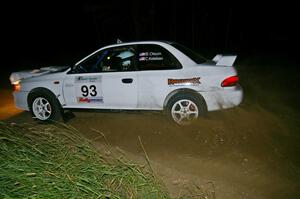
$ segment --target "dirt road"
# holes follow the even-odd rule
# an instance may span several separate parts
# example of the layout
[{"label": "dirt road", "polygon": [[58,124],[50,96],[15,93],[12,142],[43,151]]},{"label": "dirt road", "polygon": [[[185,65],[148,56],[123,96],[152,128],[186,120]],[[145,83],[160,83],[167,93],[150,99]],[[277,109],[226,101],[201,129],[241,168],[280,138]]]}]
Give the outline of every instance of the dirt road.
[{"label": "dirt road", "polygon": [[[278,117],[258,105],[242,106],[238,108],[219,112],[210,113],[207,118],[198,120],[193,126],[185,127],[180,127],[168,122],[163,115],[156,113],[143,112],[95,113],[75,113],[76,117],[70,119],[66,123],[78,129],[83,135],[92,140],[95,146],[101,150],[105,150],[106,142],[101,134],[102,132],[113,148],[123,152],[129,159],[145,164],[144,153],[138,138],[140,136],[155,173],[166,185],[175,199],[189,190],[201,189],[212,192],[214,184],[216,198],[232,199],[247,198],[254,198],[258,199],[267,198],[297,198],[300,193],[300,175],[297,142],[299,138],[296,127],[285,123]],[[1,119],[16,123],[33,122],[28,112],[20,112],[13,108],[11,98],[5,96],[6,101],[1,103]],[[8,95],[8,91],[0,94]],[[11,117],[6,117],[9,111]],[[3,109],[9,107],[5,112]]]}]

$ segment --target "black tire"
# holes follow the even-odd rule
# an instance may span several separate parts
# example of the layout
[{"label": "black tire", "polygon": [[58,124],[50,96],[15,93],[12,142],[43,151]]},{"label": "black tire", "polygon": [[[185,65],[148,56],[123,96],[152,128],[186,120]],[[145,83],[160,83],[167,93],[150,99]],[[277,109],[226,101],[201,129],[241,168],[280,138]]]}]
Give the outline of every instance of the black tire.
[{"label": "black tire", "polygon": [[177,94],[176,94],[172,97],[169,100],[165,108],[165,111],[167,115],[168,119],[180,125],[187,125],[191,123],[191,121],[184,123],[181,124],[176,121],[172,115],[172,109],[175,104],[182,100],[186,100],[191,102],[195,104],[197,108],[198,112],[198,116],[193,119],[195,119],[206,116],[207,112],[207,106],[205,101],[202,96],[198,95],[200,94],[195,94],[191,92],[181,92]]},{"label": "black tire", "polygon": [[[54,94],[49,91],[41,89],[42,90],[38,90],[31,93],[30,94],[28,98],[28,105],[31,113],[34,118],[40,121],[62,121],[63,117],[62,119],[63,112],[60,104],[58,100],[55,96]],[[46,120],[38,118],[35,114],[33,110],[33,105],[34,101],[38,98],[43,98],[49,102],[51,111],[50,115]]]}]

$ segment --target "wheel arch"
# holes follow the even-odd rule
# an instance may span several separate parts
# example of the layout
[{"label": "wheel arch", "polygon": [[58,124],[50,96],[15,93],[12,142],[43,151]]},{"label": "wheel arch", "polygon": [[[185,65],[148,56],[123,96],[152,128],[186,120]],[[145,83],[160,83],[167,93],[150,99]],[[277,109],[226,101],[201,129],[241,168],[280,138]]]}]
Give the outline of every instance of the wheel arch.
[{"label": "wheel arch", "polygon": [[163,108],[165,109],[170,99],[175,96],[179,94],[190,94],[200,98],[204,103],[205,105],[206,111],[207,109],[207,104],[203,96],[198,92],[192,89],[184,88],[180,89],[177,89],[173,91],[167,95],[164,101]]},{"label": "wheel arch", "polygon": [[34,96],[34,94],[39,93],[46,93],[50,95],[55,99],[56,99],[59,105],[61,106],[61,104],[59,100],[55,94],[50,90],[48,88],[42,87],[38,87],[33,89],[29,92],[27,99],[27,103],[30,110],[31,106],[30,108],[31,102],[34,99],[32,99]]}]

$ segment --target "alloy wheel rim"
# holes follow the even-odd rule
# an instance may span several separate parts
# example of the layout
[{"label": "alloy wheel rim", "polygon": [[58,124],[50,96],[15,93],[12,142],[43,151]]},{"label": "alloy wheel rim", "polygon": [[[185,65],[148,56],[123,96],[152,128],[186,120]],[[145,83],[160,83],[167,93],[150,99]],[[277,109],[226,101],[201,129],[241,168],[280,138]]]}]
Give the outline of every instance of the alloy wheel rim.
[{"label": "alloy wheel rim", "polygon": [[172,117],[175,122],[181,125],[185,125],[190,124],[192,120],[194,120],[198,118],[199,112],[197,105],[192,101],[187,99],[183,99],[178,101],[172,106],[171,113]]},{"label": "alloy wheel rim", "polygon": [[52,111],[51,106],[47,99],[46,99],[42,97],[39,97],[35,99],[32,106],[33,112],[36,118],[37,118],[41,120],[48,120],[46,119],[50,118]]}]

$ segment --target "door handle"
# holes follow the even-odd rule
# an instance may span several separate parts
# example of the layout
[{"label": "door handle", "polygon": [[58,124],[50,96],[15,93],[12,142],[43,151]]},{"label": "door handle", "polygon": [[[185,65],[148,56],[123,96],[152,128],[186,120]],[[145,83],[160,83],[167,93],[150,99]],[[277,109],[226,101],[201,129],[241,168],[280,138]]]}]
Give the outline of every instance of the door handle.
[{"label": "door handle", "polygon": [[126,78],[122,79],[122,82],[126,84],[132,83],[133,81],[133,79],[131,78]]}]

